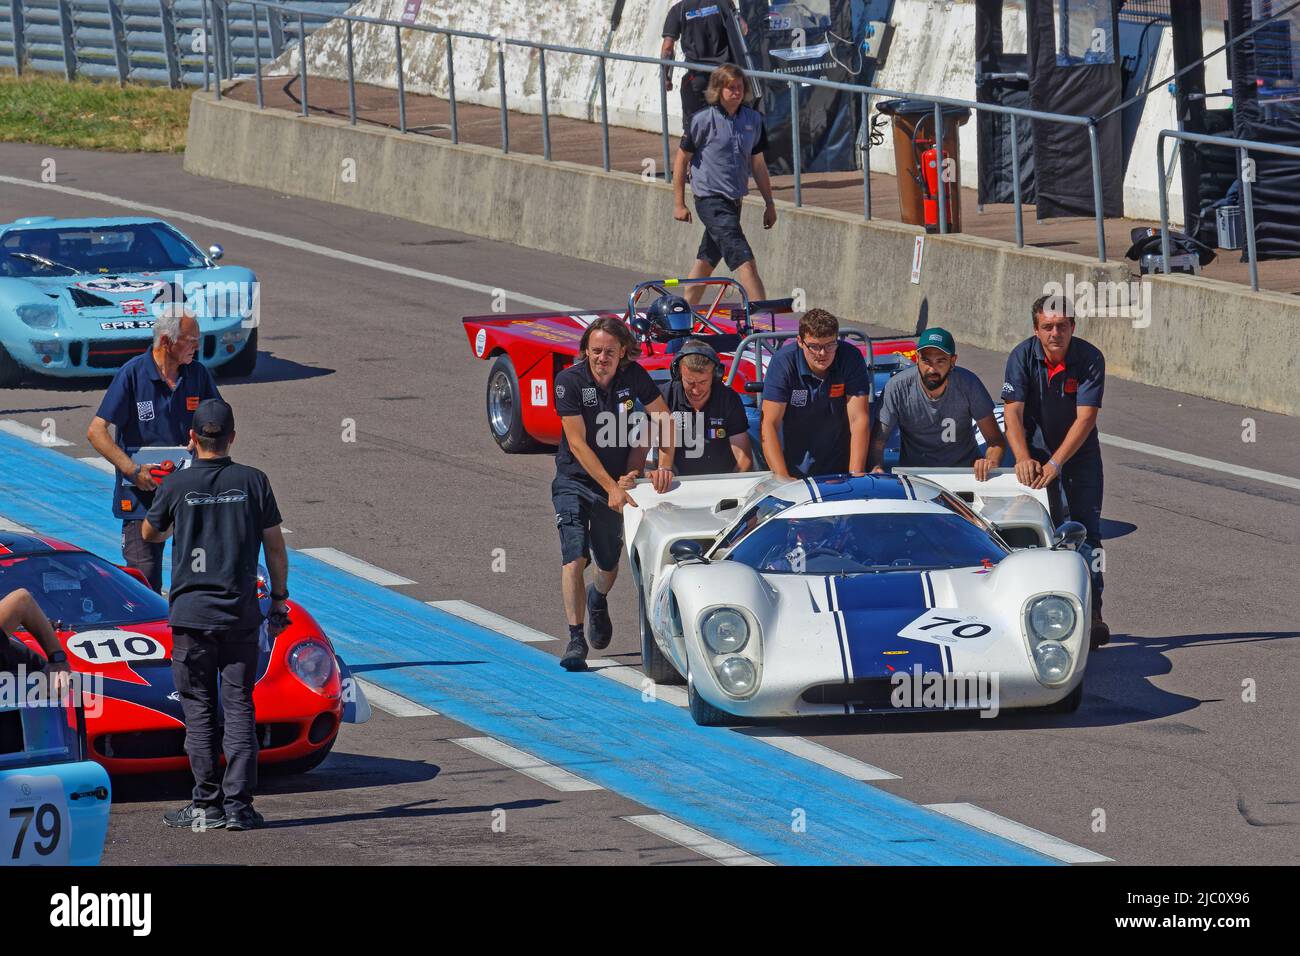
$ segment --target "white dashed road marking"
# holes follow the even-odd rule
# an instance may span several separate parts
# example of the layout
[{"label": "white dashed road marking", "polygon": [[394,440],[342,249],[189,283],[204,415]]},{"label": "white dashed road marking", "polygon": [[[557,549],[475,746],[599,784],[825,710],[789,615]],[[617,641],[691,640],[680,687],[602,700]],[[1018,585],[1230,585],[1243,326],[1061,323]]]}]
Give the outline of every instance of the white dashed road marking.
[{"label": "white dashed road marking", "polygon": [[947,803],[925,805],[930,809],[956,820],[1022,845],[1066,863],[1076,864],[1114,862],[1110,858],[1014,821],[969,803]]},{"label": "white dashed road marking", "polygon": [[21,423],[11,419],[2,419],[0,423],[0,430],[14,436],[44,447],[50,447],[71,446],[72,442],[53,436],[49,436],[42,430]]},{"label": "white dashed road marking", "polygon": [[77,460],[91,467],[110,475],[116,475],[116,468],[108,461],[102,457],[98,456],[79,457]]},{"label": "white dashed road marking", "polygon": [[367,700],[374,706],[393,716],[402,717],[418,717],[439,716],[438,712],[385,689],[368,681],[353,676],[353,680],[361,686]]},{"label": "white dashed road marking", "polygon": [[[588,659],[588,668],[603,677],[608,678],[639,692],[645,692],[648,678],[636,667],[607,659]],[[654,691],[655,698],[678,707],[684,708],[688,706],[687,694],[684,687],[660,684],[650,684]]]},{"label": "white dashed road marking", "polygon": [[900,778],[896,775],[870,764],[863,762],[817,743],[779,728],[757,727],[736,729],[738,733],[760,740],[784,751],[860,781],[895,780]]},{"label": "white dashed road marking", "polygon": [[298,554],[306,554],[334,567],[376,584],[387,587],[415,584],[415,581],[385,570],[337,549],[325,547],[298,549]]},{"label": "white dashed road marking", "polygon": [[654,834],[692,850],[725,865],[748,866],[771,866],[769,862],[738,849],[671,818],[660,814],[623,816],[622,819]]},{"label": "white dashed road marking", "polygon": [[604,790],[604,787],[586,780],[561,768],[548,763],[492,737],[473,737],[469,738],[453,738],[451,742],[495,762],[524,774],[558,791],[571,792]]},{"label": "white dashed road marking", "polygon": [[459,600],[427,601],[429,605],[490,629],[520,642],[535,643],[554,641],[555,637],[531,628],[471,603]]}]

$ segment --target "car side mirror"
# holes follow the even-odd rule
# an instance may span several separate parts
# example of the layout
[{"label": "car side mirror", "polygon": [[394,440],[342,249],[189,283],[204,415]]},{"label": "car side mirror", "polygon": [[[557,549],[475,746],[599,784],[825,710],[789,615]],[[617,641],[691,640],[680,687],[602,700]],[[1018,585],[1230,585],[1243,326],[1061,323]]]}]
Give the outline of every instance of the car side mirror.
[{"label": "car side mirror", "polygon": [[218,244],[212,244],[208,250],[208,256],[213,262],[218,261],[224,256],[224,250],[222,246]]},{"label": "car side mirror", "polygon": [[1079,550],[1086,540],[1087,531],[1083,525],[1076,521],[1068,521],[1057,527],[1052,540],[1052,550]]},{"label": "car side mirror", "polygon": [[703,549],[698,541],[691,539],[682,539],[673,543],[670,547],[670,555],[675,563],[680,564],[692,562],[708,563],[703,556]]}]

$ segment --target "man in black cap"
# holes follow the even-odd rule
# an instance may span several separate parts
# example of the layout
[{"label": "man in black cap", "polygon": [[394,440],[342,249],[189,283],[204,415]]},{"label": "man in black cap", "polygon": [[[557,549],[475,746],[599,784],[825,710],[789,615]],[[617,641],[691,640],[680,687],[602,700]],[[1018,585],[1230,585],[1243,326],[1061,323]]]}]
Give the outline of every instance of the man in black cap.
[{"label": "man in black cap", "polygon": [[[263,818],[251,806],[257,779],[257,746],[253,697],[259,654],[259,633],[263,618],[257,596],[258,551],[264,546],[271,590],[269,633],[274,638],[288,623],[287,552],[280,526],[281,518],[269,480],[261,470],[233,462],[228,452],[236,436],[231,406],[216,398],[198,404],[190,433],[196,454],[189,468],[176,472],[162,485],[142,526],[145,541],[160,542],[174,532],[169,621],[173,632],[172,670],[186,722],[186,747],[195,781],[192,803],[163,817],[169,826],[196,829],[218,828],[245,830],[262,826]],[[219,740],[218,685],[224,730]],[[221,753],[228,761],[223,777],[218,772]]]}]

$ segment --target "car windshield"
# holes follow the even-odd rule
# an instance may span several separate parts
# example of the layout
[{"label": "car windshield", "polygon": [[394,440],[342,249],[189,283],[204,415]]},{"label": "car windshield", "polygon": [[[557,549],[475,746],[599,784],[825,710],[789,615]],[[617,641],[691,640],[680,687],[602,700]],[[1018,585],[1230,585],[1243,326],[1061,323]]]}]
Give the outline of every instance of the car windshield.
[{"label": "car windshield", "polygon": [[0,241],[0,274],[12,277],[48,277],[78,274],[97,275],[136,272],[157,272],[204,267],[208,264],[202,253],[181,235],[162,223],[135,223],[102,228],[39,228],[11,230]]},{"label": "car windshield", "polygon": [[7,594],[18,588],[27,589],[47,616],[74,629],[165,620],[169,614],[166,600],[117,567],[94,555],[83,552],[56,552],[27,555],[0,556],[0,594]]},{"label": "car windshield", "polygon": [[826,574],[883,573],[895,571],[933,570],[996,564],[1010,551],[992,534],[958,514],[910,513],[868,513],[802,518],[773,518],[739,543],[727,557],[762,572]]}]

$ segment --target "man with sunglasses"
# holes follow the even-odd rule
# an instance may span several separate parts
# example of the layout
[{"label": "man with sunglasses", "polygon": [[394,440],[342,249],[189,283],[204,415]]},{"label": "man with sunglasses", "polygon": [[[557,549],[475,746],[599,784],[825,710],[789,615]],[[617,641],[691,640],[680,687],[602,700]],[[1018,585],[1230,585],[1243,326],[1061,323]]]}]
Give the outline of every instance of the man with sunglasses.
[{"label": "man with sunglasses", "polygon": [[797,341],[780,349],[770,362],[764,380],[762,400],[761,446],[769,468],[779,478],[865,472],[870,435],[869,402],[871,379],[863,355],[855,346],[839,340],[839,319],[825,310],[813,309],[801,317]]}]

